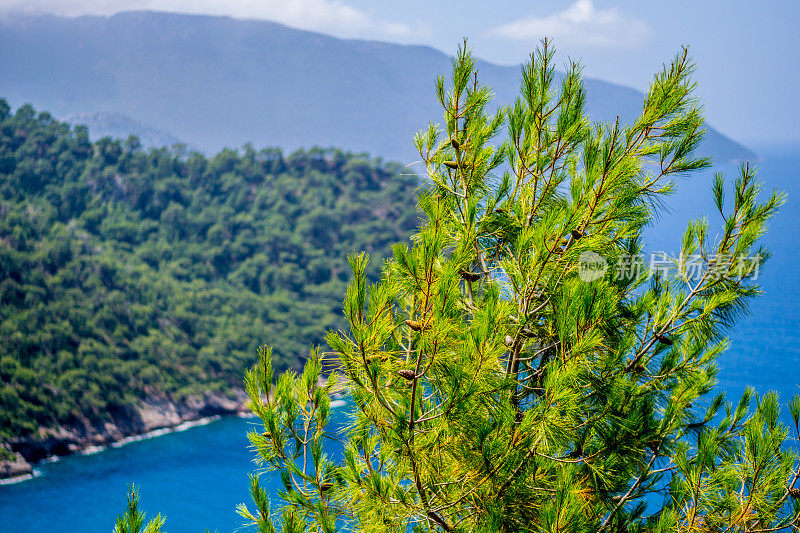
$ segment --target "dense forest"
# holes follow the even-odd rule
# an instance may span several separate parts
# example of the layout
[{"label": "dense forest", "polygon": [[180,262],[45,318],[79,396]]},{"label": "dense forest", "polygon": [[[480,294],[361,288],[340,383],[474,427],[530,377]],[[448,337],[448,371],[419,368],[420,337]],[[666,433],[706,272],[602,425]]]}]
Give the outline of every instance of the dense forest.
[{"label": "dense forest", "polygon": [[336,325],[349,275],[345,256],[354,249],[373,253],[373,276],[394,242],[406,239],[418,222],[413,197],[418,178],[402,166],[332,149],[300,150],[286,156],[275,147],[258,151],[248,145],[239,151],[227,149],[210,158],[181,146],[144,150],[134,136],[123,141],[105,138],[91,144],[86,127],[72,127],[26,105],[13,112],[4,99],[0,103],[0,441],[28,434],[40,427],[102,419],[155,393],[180,398],[209,391],[226,392],[240,385],[244,369],[255,361],[257,345],[272,344],[280,369],[298,366],[310,343],[320,343],[325,330]]}]

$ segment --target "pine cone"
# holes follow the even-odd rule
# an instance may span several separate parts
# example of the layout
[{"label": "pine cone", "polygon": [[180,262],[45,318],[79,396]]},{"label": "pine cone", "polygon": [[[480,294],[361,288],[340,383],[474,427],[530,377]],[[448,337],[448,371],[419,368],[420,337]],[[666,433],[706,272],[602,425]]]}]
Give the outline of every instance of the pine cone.
[{"label": "pine cone", "polygon": [[474,282],[479,281],[482,275],[479,273],[471,272],[464,270],[460,270],[461,277],[470,282]]},{"label": "pine cone", "polygon": [[450,142],[454,149],[458,150],[460,148],[460,144],[457,139],[453,138]]},{"label": "pine cone", "polygon": [[673,341],[671,339],[664,335],[656,335],[656,337],[657,341],[668,346],[669,346],[673,345]]},{"label": "pine cone", "polygon": [[792,487],[788,489],[789,496],[790,495],[793,499],[797,499],[800,498],[800,488]]},{"label": "pine cone", "polygon": [[573,239],[573,240],[577,240],[583,237],[585,235],[576,229],[574,229],[570,232]]},{"label": "pine cone", "polygon": [[449,168],[453,169],[457,169],[459,166],[457,162],[449,160],[445,161],[444,160],[444,165]]},{"label": "pine cone", "polygon": [[419,331],[424,330],[429,328],[430,326],[414,320],[409,319],[405,321],[405,323],[408,327],[414,331]]},{"label": "pine cone", "polygon": [[417,377],[414,371],[409,369],[402,369],[397,371],[397,374],[407,380],[411,381],[415,379]]},{"label": "pine cone", "polygon": [[333,484],[329,482],[324,482],[320,484],[320,491],[322,492],[326,492],[332,488],[333,486]]}]

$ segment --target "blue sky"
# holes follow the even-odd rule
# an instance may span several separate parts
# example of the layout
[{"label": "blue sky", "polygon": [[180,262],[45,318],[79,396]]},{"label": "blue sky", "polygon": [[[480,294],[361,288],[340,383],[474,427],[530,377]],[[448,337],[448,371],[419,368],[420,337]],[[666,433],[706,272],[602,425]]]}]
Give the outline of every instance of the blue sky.
[{"label": "blue sky", "polygon": [[344,37],[430,45],[451,54],[462,37],[467,36],[479,57],[504,65],[522,62],[544,34],[554,38],[562,60],[570,57],[581,60],[587,75],[644,89],[659,66],[670,59],[683,44],[688,44],[698,66],[696,77],[709,122],[736,139],[756,146],[778,143],[800,143],[800,105],[796,97],[800,81],[800,0],[771,0],[764,2],[741,0],[677,0],[656,2],[648,0],[569,0],[563,1],[463,0],[456,2],[421,0],[378,1],[370,0],[0,0],[0,11],[41,11],[67,15],[110,14],[121,10],[144,9],[198,13],[273,20],[297,27]]}]

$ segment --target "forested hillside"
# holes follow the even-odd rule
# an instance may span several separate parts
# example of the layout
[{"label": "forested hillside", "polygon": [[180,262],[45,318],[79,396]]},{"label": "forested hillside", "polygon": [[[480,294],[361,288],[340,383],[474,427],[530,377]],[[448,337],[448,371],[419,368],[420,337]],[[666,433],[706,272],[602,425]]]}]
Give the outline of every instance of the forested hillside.
[{"label": "forested hillside", "polygon": [[272,344],[282,368],[297,366],[309,343],[321,343],[324,331],[336,323],[349,274],[345,256],[352,250],[371,250],[376,269],[392,243],[405,239],[418,221],[412,197],[418,178],[401,166],[335,150],[314,149],[283,155],[279,149],[223,151],[211,158],[179,148],[144,151],[136,139],[89,141],[86,128],[73,128],[25,105],[14,112],[0,99],[0,430],[0,441],[29,433],[39,427],[104,419],[154,393],[179,398],[210,391],[226,392],[240,384],[244,368],[254,362],[258,344]]}]

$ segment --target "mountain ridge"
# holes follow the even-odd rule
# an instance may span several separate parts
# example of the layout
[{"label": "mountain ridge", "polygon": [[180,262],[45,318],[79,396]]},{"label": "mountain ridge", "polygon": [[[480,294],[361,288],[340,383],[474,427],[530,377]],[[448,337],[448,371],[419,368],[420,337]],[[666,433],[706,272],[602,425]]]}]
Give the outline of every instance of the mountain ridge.
[{"label": "mountain ridge", "polygon": [[[335,146],[410,163],[418,159],[410,142],[414,133],[431,121],[441,120],[433,90],[435,76],[449,70],[449,57],[430,46],[388,43],[374,40],[342,39],[266,21],[145,11],[127,11],[107,17],[89,16],[67,18],[50,15],[17,15],[0,18],[0,48],[9,59],[0,73],[0,93],[16,106],[28,102],[61,116],[91,112],[121,113],[159,130],[167,131],[188,144],[209,153],[250,142],[257,146],[281,146],[287,150],[314,145]],[[613,120],[619,112],[624,119],[639,112],[643,96],[641,91],[610,82],[587,78],[588,111],[592,120]],[[495,90],[497,103],[510,103],[518,92],[519,68],[478,61],[481,78]],[[756,158],[756,154],[710,127],[704,150],[720,162]]]}]

